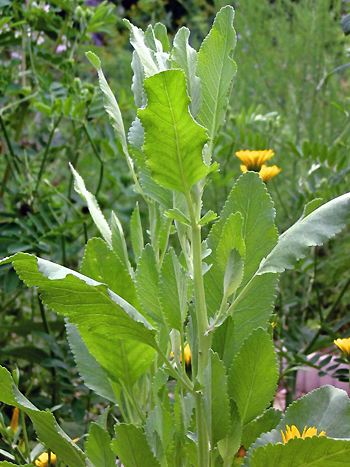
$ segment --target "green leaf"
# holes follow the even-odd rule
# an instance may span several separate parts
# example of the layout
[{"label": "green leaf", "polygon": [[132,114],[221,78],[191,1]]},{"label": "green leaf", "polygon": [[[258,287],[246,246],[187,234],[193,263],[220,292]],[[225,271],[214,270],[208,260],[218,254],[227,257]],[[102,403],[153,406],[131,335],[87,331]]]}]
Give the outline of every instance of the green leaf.
[{"label": "green leaf", "polygon": [[21,393],[20,393],[7,369],[0,365],[0,402],[16,407],[26,413],[33,423],[35,430],[39,439],[45,446],[53,451],[57,455],[59,459],[70,467],[86,467],[86,457],[77,445],[73,443],[66,433],[60,427],[57,423],[53,414],[48,411],[40,411]]},{"label": "green leaf", "polygon": [[155,37],[161,42],[163,49],[166,53],[170,51],[170,44],[169,40],[166,26],[162,23],[158,22],[153,26]]},{"label": "green leaf", "polygon": [[318,467],[337,467],[344,466],[349,463],[350,453],[350,441],[329,439],[324,437],[315,437],[304,439],[295,439],[290,441],[285,445],[281,444],[271,445],[271,444],[255,450],[250,460],[246,465],[250,467],[259,467],[263,466],[276,467],[305,467],[309,466]]},{"label": "green leaf", "polygon": [[[111,379],[117,382],[123,380],[130,384],[146,371],[153,362],[154,350],[158,348],[155,339],[155,331],[143,316],[133,307],[103,284],[76,272],[45,260],[27,254],[20,253],[4,260],[0,264],[12,262],[17,273],[27,286],[34,286],[38,287],[43,302],[50,308],[68,318],[70,322],[76,326],[90,353],[103,368]],[[129,353],[125,354],[124,348],[121,344],[124,340]],[[133,371],[130,375],[130,362],[132,362]]]},{"label": "green leaf", "polygon": [[231,424],[230,411],[231,413],[230,403],[228,395],[228,390],[226,370],[224,364],[216,353],[212,352],[211,355],[212,373],[211,377],[212,409],[212,437],[214,446],[221,440],[225,438],[230,433]]},{"label": "green leaf", "polygon": [[80,335],[75,326],[68,323],[66,325],[67,337],[70,348],[80,375],[83,380],[85,385],[94,392],[99,395],[114,403],[117,403],[116,394],[118,391],[116,384],[109,379],[106,373],[89,352]]},{"label": "green leaf", "polygon": [[145,36],[143,31],[132,24],[126,19],[123,20],[125,26],[126,25],[130,32],[130,42],[138,55],[143,67],[146,76],[151,76],[161,71],[161,67],[159,65],[155,51],[148,47],[145,42]]},{"label": "green leaf", "polygon": [[199,224],[199,225],[203,226],[217,219],[218,216],[217,215],[214,211],[210,210],[200,219]]},{"label": "green leaf", "polygon": [[195,122],[188,109],[189,101],[186,89],[186,81],[184,73],[180,70],[169,70],[157,74],[145,80],[145,88],[148,100],[147,108],[138,110],[138,114],[145,131],[145,143],[143,149],[154,179],[163,187],[183,192],[188,194],[191,187],[208,174],[208,168],[204,163],[202,157],[202,151],[207,139],[205,129]]},{"label": "green leaf", "polygon": [[107,243],[111,245],[112,241],[112,237],[111,230],[107,222],[100,209],[96,199],[94,195],[93,195],[86,189],[85,184],[83,179],[70,163],[69,165],[74,177],[74,186],[75,190],[86,202],[91,216],[96,226]]},{"label": "green leaf", "polygon": [[86,444],[85,447],[87,456],[94,466],[103,467],[115,467],[116,463],[115,456],[111,448],[111,439],[107,431],[102,428],[101,426],[96,423],[91,423]]},{"label": "green leaf", "polygon": [[154,456],[147,442],[144,432],[139,428],[130,424],[120,424],[115,427],[116,435],[116,439],[112,441],[112,448],[124,466],[125,467],[156,467],[160,465]]},{"label": "green leaf", "polygon": [[139,207],[137,203],[135,208],[131,216],[130,223],[130,233],[131,241],[135,259],[136,261],[141,255],[144,248],[144,241],[143,232],[140,215]]},{"label": "green leaf", "polygon": [[298,260],[305,257],[309,247],[322,245],[327,240],[333,237],[344,228],[349,217],[350,209],[350,192],[334,199],[315,210],[308,215],[297,222],[279,237],[278,243],[261,263],[258,274],[282,272],[287,269],[291,269]]},{"label": "green leaf", "polygon": [[[134,101],[137,108],[142,107],[145,103],[145,99],[143,87],[144,77],[144,73],[141,61],[137,53],[134,51],[132,56],[132,60],[131,65],[133,72],[132,83],[131,87],[134,97]],[[128,137],[130,144],[130,129]]]},{"label": "green leaf", "polygon": [[93,238],[88,241],[85,248],[84,255],[80,270],[83,275],[102,283],[106,284],[108,288],[132,305],[137,307],[138,305],[135,286],[129,273],[122,262],[117,255],[102,239],[97,238]]},{"label": "green leaf", "polygon": [[233,26],[234,10],[231,6],[227,5],[220,10],[217,14],[210,32],[204,40],[198,53],[197,75],[199,76],[201,83],[201,105],[198,117],[199,122],[203,124],[208,130],[211,145],[216,134],[224,119],[228,103],[228,96],[231,89],[232,81],[236,71],[236,64],[232,58],[233,51],[236,44],[236,35]]},{"label": "green leaf", "polygon": [[95,68],[98,74],[99,83],[100,89],[103,95],[104,103],[104,107],[110,119],[111,123],[113,127],[116,132],[117,137],[122,147],[125,157],[130,160],[128,152],[127,143],[124,125],[122,118],[120,109],[117,101],[106,80],[101,67],[101,63],[99,58],[95,54],[88,51],[86,55],[90,62]]},{"label": "green leaf", "polygon": [[182,267],[173,249],[169,249],[171,250],[165,255],[161,270],[160,289],[159,287],[160,299],[165,319],[171,329],[172,328],[182,331],[187,312],[188,280],[186,273]]},{"label": "green leaf", "polygon": [[174,38],[173,47],[171,54],[171,59],[173,67],[179,67],[186,73],[187,89],[191,101],[190,106],[191,112],[194,117],[198,114],[200,103],[200,87],[201,83],[199,78],[196,74],[197,60],[197,52],[189,44],[190,29],[182,26],[177,32]]},{"label": "green leaf", "polygon": [[190,226],[190,221],[187,216],[178,209],[176,208],[166,210],[164,214],[169,218],[177,221],[185,225]]},{"label": "green leaf", "polygon": [[269,431],[276,427],[276,425],[281,421],[282,412],[273,408],[268,408],[264,413],[253,420],[244,426],[242,437],[242,444],[246,450],[251,446],[261,434]]},{"label": "green leaf", "polygon": [[305,205],[303,211],[301,218],[298,220],[301,220],[310,214],[322,204],[323,200],[323,198],[316,198],[312,200]]},{"label": "green leaf", "polygon": [[273,342],[268,333],[262,329],[256,329],[247,339],[236,356],[229,371],[229,394],[236,404],[243,424],[247,423],[260,414],[269,404],[274,396],[278,380],[278,373],[276,357]]},{"label": "green leaf", "polygon": [[130,265],[125,237],[123,229],[120,221],[114,212],[112,213],[111,222],[112,244],[113,249],[126,268],[129,272],[129,273],[132,278],[134,272]]},{"label": "green leaf", "polygon": [[135,277],[138,300],[145,315],[151,318],[155,323],[163,323],[163,313],[161,304],[159,298],[159,273],[154,252],[152,246],[148,244],[144,249],[138,263],[137,269]]},{"label": "green leaf", "polygon": [[152,446],[157,457],[162,463],[166,458],[173,457],[174,439],[174,421],[171,412],[165,406],[165,404],[157,403],[153,409],[149,412],[146,423],[145,430],[148,443]]},{"label": "green leaf", "polygon": [[350,400],[345,391],[336,388],[332,386],[324,386],[311,392],[292,403],[287,409],[279,424],[271,431],[262,435],[252,447],[253,448],[270,443],[278,443],[282,441],[281,434],[281,430],[285,430],[286,424],[290,425],[294,424],[301,431],[306,427],[316,427],[319,431],[325,431],[327,436],[333,438],[350,439]]}]

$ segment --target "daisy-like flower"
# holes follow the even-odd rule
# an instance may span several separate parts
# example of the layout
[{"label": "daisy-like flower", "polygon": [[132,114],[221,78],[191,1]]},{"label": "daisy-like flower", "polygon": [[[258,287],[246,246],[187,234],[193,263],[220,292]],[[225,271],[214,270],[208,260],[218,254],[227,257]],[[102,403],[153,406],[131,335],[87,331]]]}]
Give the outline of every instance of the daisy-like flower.
[{"label": "daisy-like flower", "polygon": [[334,339],[334,344],[348,357],[350,357],[350,337],[346,338],[339,338],[335,340]]},{"label": "daisy-like flower", "polygon": [[[270,149],[266,150],[241,150],[236,152],[236,157],[238,157],[246,168],[248,170],[255,171],[259,171],[264,164],[274,156],[274,151]],[[242,170],[242,165],[241,168]]]},{"label": "daisy-like flower", "polygon": [[[36,459],[35,464],[36,467],[48,467],[49,463],[49,456],[48,452],[44,452]],[[51,452],[50,457],[50,464],[52,465],[56,465],[57,458],[55,454]]]},{"label": "daisy-like flower", "polygon": [[[282,169],[275,165],[271,166],[263,165],[262,166],[259,172],[259,177],[265,182],[267,182],[280,173]],[[242,172],[243,173],[249,172],[246,166],[241,164],[240,168]]]},{"label": "daisy-like flower", "polygon": [[285,433],[282,429],[281,431],[281,435],[283,443],[284,444],[288,443],[290,440],[298,438],[304,439],[309,438],[316,436],[318,437],[322,437],[326,436],[326,432],[321,430],[319,434],[318,431],[316,427],[307,427],[305,426],[301,434],[299,430],[295,425],[288,426],[290,425],[286,425]]}]

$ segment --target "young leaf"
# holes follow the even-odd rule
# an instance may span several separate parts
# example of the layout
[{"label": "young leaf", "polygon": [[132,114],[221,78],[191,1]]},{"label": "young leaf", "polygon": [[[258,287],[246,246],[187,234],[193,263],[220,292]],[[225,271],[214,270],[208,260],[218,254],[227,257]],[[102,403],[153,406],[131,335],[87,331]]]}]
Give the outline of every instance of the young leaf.
[{"label": "young leaf", "polygon": [[115,467],[116,463],[116,457],[111,448],[111,439],[107,431],[102,428],[101,426],[96,423],[91,423],[87,440],[85,447],[86,449],[86,453],[93,466],[106,467]]},{"label": "young leaf", "polygon": [[251,467],[259,467],[267,465],[270,467],[303,467],[307,466],[320,467],[329,467],[344,466],[349,463],[350,451],[350,440],[340,440],[330,439],[326,437],[313,437],[305,439],[296,439],[289,441],[286,445],[280,444],[270,445],[254,450],[250,460],[245,465]]},{"label": "young leaf", "polygon": [[70,163],[69,165],[74,177],[74,184],[75,190],[86,202],[91,216],[96,226],[107,243],[110,245],[112,244],[112,235],[111,230],[98,205],[96,198],[86,189],[85,184],[83,179]]},{"label": "young leaf", "polygon": [[60,427],[57,423],[53,414],[48,411],[41,411],[34,406],[17,388],[10,374],[6,368],[0,366],[0,402],[17,407],[22,411],[26,413],[31,420],[33,424],[38,437],[41,442],[55,453],[61,461],[70,466],[82,467],[86,467],[86,456],[77,445],[73,443],[66,433]]},{"label": "young leaf", "polygon": [[282,272],[287,269],[291,269],[298,260],[306,256],[309,247],[321,245],[328,239],[333,237],[345,227],[346,222],[350,217],[350,192],[334,199],[318,208],[296,223],[280,236],[277,244],[267,256],[262,261],[257,274],[260,275],[271,272],[273,273]]},{"label": "young leaf", "polygon": [[112,441],[112,448],[122,463],[126,467],[160,467],[160,464],[154,456],[147,442],[145,435],[141,429],[133,425],[121,423],[117,425],[115,429],[117,438]]},{"label": "young leaf", "polygon": [[199,225],[203,226],[217,219],[218,216],[217,215],[214,211],[210,210],[208,211],[207,211],[205,215],[200,219],[199,224]]},{"label": "young leaf", "polygon": [[125,267],[129,272],[130,276],[133,277],[134,272],[130,264],[128,254],[126,242],[124,232],[120,221],[113,211],[111,218],[111,229],[112,245],[113,249],[122,263],[123,263]]},{"label": "young leaf", "polygon": [[169,218],[177,221],[185,225],[190,226],[190,221],[187,216],[178,209],[176,208],[166,210],[164,214]]},{"label": "young leaf", "polygon": [[166,26],[162,23],[158,22],[153,27],[155,37],[161,42],[163,49],[166,53],[170,51],[170,44]]},{"label": "young leaf", "polygon": [[197,75],[199,76],[201,83],[201,105],[198,117],[199,122],[203,124],[208,130],[211,145],[218,129],[223,122],[228,104],[228,95],[231,88],[233,78],[236,72],[236,64],[232,58],[233,51],[236,43],[236,35],[233,26],[234,10],[231,6],[227,5],[220,10],[217,14],[210,32],[204,40],[198,53]]},{"label": "young leaf", "polygon": [[278,381],[278,374],[276,357],[272,340],[267,332],[262,329],[256,329],[247,339],[236,356],[229,371],[229,395],[236,403],[243,425],[249,422],[263,411],[273,399]]},{"label": "young leaf", "polygon": [[171,58],[173,67],[179,67],[183,69],[186,75],[188,93],[191,100],[190,106],[191,112],[194,118],[198,114],[200,103],[200,79],[196,76],[197,58],[197,52],[189,44],[189,40],[190,32],[188,28],[184,27],[179,29],[174,38],[173,47],[171,54]]},{"label": "young leaf", "polygon": [[140,257],[144,248],[144,243],[143,232],[140,215],[139,207],[137,203],[130,220],[130,231],[131,241],[133,249],[135,261]]},{"label": "young leaf", "polygon": [[188,194],[193,185],[208,174],[208,168],[204,163],[202,157],[203,147],[207,140],[205,129],[195,122],[188,110],[189,100],[186,89],[186,81],[184,73],[180,70],[169,70],[157,74],[145,80],[145,88],[148,100],[148,106],[144,109],[139,109],[138,114],[145,131],[145,137],[144,152],[153,177],[161,186]]},{"label": "young leaf", "polygon": [[185,320],[187,311],[188,279],[173,249],[171,249],[165,256],[161,269],[160,292],[160,298],[165,319],[169,326],[180,331],[183,329],[183,324]]}]

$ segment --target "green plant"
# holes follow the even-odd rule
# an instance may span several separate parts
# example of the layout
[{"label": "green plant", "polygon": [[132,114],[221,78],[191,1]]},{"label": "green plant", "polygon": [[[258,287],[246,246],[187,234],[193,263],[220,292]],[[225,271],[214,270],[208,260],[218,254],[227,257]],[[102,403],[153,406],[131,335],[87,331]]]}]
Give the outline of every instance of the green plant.
[{"label": "green plant", "polygon": [[[335,465],[347,462],[350,450],[349,433],[350,401],[344,392],[331,387],[324,387],[293,403],[284,415],[270,407],[278,384],[278,370],[270,323],[279,275],[307,255],[308,247],[320,245],[343,229],[349,212],[350,194],[342,195],[319,207],[315,203],[307,204],[299,220],[279,237],[274,223],[275,210],[266,186],[254,172],[245,173],[235,182],[220,215],[203,208],[202,197],[207,181],[218,168],[212,157],[218,131],[225,119],[228,96],[236,69],[232,56],[235,45],[232,7],[226,6],[220,10],[209,33],[197,53],[189,44],[189,30],[181,27],[170,46],[164,25],[148,26],[146,33],[127,22],[133,47],[133,92],[138,110],[127,136],[118,104],[103,74],[99,58],[90,52],[86,55],[97,70],[101,91],[122,152],[127,162],[140,201],[149,212],[147,227],[137,204],[130,220],[131,255],[128,250],[121,224],[115,212],[108,223],[79,173],[72,167],[76,190],[85,201],[102,238],[92,238],[87,243],[79,272],[25,253],[18,253],[2,260],[0,264],[12,263],[18,275],[27,286],[38,288],[43,303],[67,319],[67,336],[82,378],[87,386],[110,402],[109,410],[90,426],[84,452],[59,427],[52,413],[39,411],[19,392],[10,372],[0,367],[0,400],[19,409],[31,419],[41,442],[54,452],[60,462],[75,467],[87,465],[113,466],[117,455],[124,466],[228,466],[243,462],[248,466],[279,465],[304,465],[311,460],[316,465]],[[302,433],[304,427],[314,427],[327,436],[291,440],[283,445],[281,433],[289,425],[296,425]],[[191,369],[186,368],[185,344],[192,349]],[[27,448],[23,459],[31,462]],[[202,233],[214,221],[207,236]],[[111,422],[114,426],[112,437],[109,430]]]}]

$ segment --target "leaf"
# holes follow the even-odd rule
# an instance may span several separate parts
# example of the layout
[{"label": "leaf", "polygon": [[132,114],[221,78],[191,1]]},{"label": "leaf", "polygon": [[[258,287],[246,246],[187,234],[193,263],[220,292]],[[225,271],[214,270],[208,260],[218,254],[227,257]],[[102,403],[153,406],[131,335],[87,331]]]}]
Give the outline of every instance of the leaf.
[{"label": "leaf", "polygon": [[286,425],[296,425],[302,431],[305,426],[310,427],[314,426],[320,431],[325,431],[327,436],[333,438],[350,439],[350,400],[345,391],[339,389],[332,386],[324,386],[311,392],[292,403],[287,409],[279,424],[272,431],[262,434],[261,436],[252,447],[252,449],[270,443],[277,443],[282,441],[281,434],[281,430],[285,430]]},{"label": "leaf", "polygon": [[276,427],[280,420],[283,413],[273,408],[268,408],[264,413],[245,425],[242,436],[242,444],[246,450],[251,446],[262,433],[267,432],[271,430]]},{"label": "leaf", "polygon": [[82,274],[96,281],[106,284],[108,288],[132,305],[138,306],[135,286],[129,273],[122,262],[117,255],[102,239],[96,238],[92,238],[87,242],[80,270]]},{"label": "leaf", "polygon": [[297,260],[305,257],[307,253],[308,247],[321,245],[327,240],[333,237],[343,229],[347,220],[349,219],[350,207],[350,192],[334,199],[315,210],[308,215],[297,222],[279,237],[278,243],[261,263],[258,273],[260,275],[271,272],[273,273],[282,272],[293,267]]},{"label": "leaf", "polygon": [[98,74],[99,83],[100,89],[103,95],[104,101],[104,107],[111,121],[113,127],[116,132],[117,137],[122,147],[125,157],[129,158],[127,143],[124,125],[118,103],[106,80],[101,67],[101,63],[99,57],[90,51],[86,53],[86,55],[90,62],[95,68]]},{"label": "leaf", "polygon": [[316,198],[312,200],[305,205],[303,211],[301,218],[298,220],[301,220],[307,216],[321,205],[323,201],[323,198]]},{"label": "leaf", "polygon": [[145,80],[145,88],[148,100],[147,108],[138,110],[138,114],[145,131],[145,141],[143,149],[147,160],[147,164],[151,170],[153,178],[163,187],[186,193],[189,193],[191,187],[208,174],[208,168],[204,163],[202,157],[203,146],[207,140],[205,129],[195,122],[188,109],[189,99],[186,90],[186,82],[184,73],[180,70],[169,70],[157,74]]},{"label": "leaf", "polygon": [[198,57],[197,74],[201,82],[201,105],[198,117],[199,122],[205,126],[208,130],[211,145],[214,138],[225,117],[228,101],[228,95],[230,91],[233,78],[236,72],[236,64],[232,58],[233,51],[236,44],[236,35],[233,26],[234,10],[231,6],[227,5],[220,10],[217,14],[210,32],[204,40],[198,53]]},{"label": "leaf", "polygon": [[120,221],[113,211],[111,219],[112,244],[113,249],[126,268],[129,272],[130,276],[132,277],[134,272],[130,265],[127,248],[124,232]]},{"label": "leaf", "polygon": [[89,352],[75,326],[72,325],[67,322],[66,327],[68,343],[80,375],[87,387],[97,394],[114,403],[117,403],[116,396],[117,390],[116,383],[111,382],[106,373]]},{"label": "leaf", "polygon": [[170,51],[170,44],[169,40],[166,26],[162,23],[158,22],[153,26],[155,37],[161,42],[163,49],[166,53]]},{"label": "leaf", "polygon": [[183,27],[177,31],[173,41],[173,48],[171,54],[171,59],[173,67],[179,67],[186,73],[187,89],[191,101],[190,105],[191,113],[195,118],[198,113],[200,104],[200,87],[201,83],[199,78],[196,74],[197,62],[197,51],[191,47],[189,43],[190,29]]},{"label": "leaf", "polygon": [[146,76],[151,76],[161,71],[159,64],[157,60],[155,52],[146,45],[145,40],[145,36],[143,31],[132,24],[126,19],[123,20],[125,26],[126,25],[130,32],[130,42],[134,48],[142,64]]},{"label": "leaf", "polygon": [[86,457],[80,449],[68,436],[60,427],[57,423],[54,416],[51,412],[38,410],[17,388],[8,370],[0,365],[0,402],[16,407],[27,414],[33,424],[39,440],[55,453],[59,459],[70,467],[86,467]]},{"label": "leaf", "polygon": [[85,184],[83,179],[70,163],[69,165],[71,170],[74,177],[74,186],[75,190],[86,202],[91,216],[96,226],[107,243],[111,245],[112,241],[112,237],[111,230],[98,205],[96,198],[86,189]]},{"label": "leaf", "polygon": [[131,216],[130,223],[130,234],[132,246],[134,254],[135,262],[140,257],[144,248],[144,243],[143,232],[140,215],[139,207],[137,203],[135,208]]},{"label": "leaf", "polygon": [[216,353],[211,352],[211,361],[212,367],[211,384],[212,402],[211,406],[212,414],[212,433],[213,445],[215,446],[217,442],[225,438],[229,434],[231,426],[230,412],[231,412],[228,394],[228,387],[225,366]]},{"label": "leaf", "polygon": [[148,443],[152,446],[157,457],[162,461],[166,458],[173,457],[174,437],[174,421],[171,412],[165,406],[165,404],[157,403],[153,409],[149,412],[146,423],[145,430]]},{"label": "leaf", "polygon": [[182,212],[178,209],[177,208],[173,208],[166,211],[164,212],[165,216],[169,218],[177,221],[185,225],[190,226],[190,219]]},{"label": "leaf", "polygon": [[156,467],[160,465],[154,456],[147,442],[145,435],[141,429],[131,424],[118,424],[115,429],[117,438],[112,441],[112,448],[124,466],[125,467]]},{"label": "leaf", "polygon": [[199,224],[199,225],[203,226],[217,219],[218,216],[217,215],[214,211],[210,210],[208,211],[207,211],[205,215],[200,219]]},{"label": "leaf", "polygon": [[329,439],[325,437],[315,437],[304,439],[295,439],[290,441],[285,445],[281,444],[271,445],[271,444],[255,450],[250,460],[246,465],[250,467],[259,467],[267,465],[270,467],[304,467],[308,466],[319,467],[338,467],[348,465],[350,454],[350,441]]},{"label": "leaf", "polygon": [[269,404],[274,396],[278,380],[278,374],[276,357],[272,340],[268,333],[262,329],[256,329],[247,339],[236,356],[229,371],[229,395],[236,403],[243,425],[249,422],[263,411]]},{"label": "leaf", "polygon": [[158,323],[163,323],[162,309],[159,297],[159,272],[158,270],[154,252],[152,246],[148,244],[144,249],[139,260],[135,277],[137,294],[143,312],[154,321]]},{"label": "leaf", "polygon": [[186,273],[182,267],[173,249],[170,249],[168,253],[165,255],[161,270],[161,275],[159,291],[161,304],[165,319],[171,329],[172,328],[182,331],[184,322],[186,318],[187,310],[188,280]]},{"label": "leaf", "polygon": [[99,425],[93,422],[90,425],[87,441],[85,447],[87,456],[94,466],[103,467],[115,467],[116,463],[115,456],[110,446],[111,440],[108,432]]},{"label": "leaf", "polygon": [[[130,384],[146,371],[153,362],[154,350],[158,348],[155,339],[155,331],[143,316],[133,307],[103,284],[76,272],[45,260],[27,254],[19,253],[12,257],[4,259],[0,264],[12,262],[17,273],[27,286],[34,286],[38,287],[43,302],[50,308],[68,318],[70,322],[76,326],[82,338],[90,353],[104,369],[112,380],[118,382],[120,379]],[[127,341],[129,353],[123,356],[121,343]],[[128,372],[130,360],[133,362],[133,373]]]},{"label": "leaf", "polygon": [[[133,72],[132,83],[131,87],[134,97],[134,101],[137,108],[142,107],[145,103],[145,97],[143,88],[144,74],[143,67],[138,54],[134,51],[132,56],[132,60],[131,65]],[[130,134],[130,129],[129,132]]]}]

